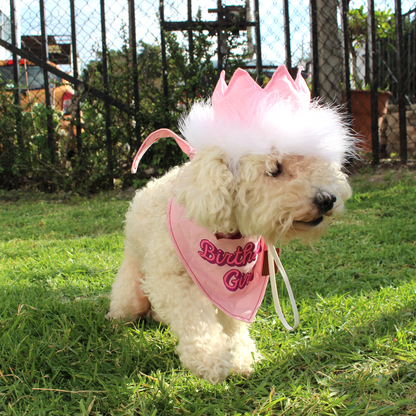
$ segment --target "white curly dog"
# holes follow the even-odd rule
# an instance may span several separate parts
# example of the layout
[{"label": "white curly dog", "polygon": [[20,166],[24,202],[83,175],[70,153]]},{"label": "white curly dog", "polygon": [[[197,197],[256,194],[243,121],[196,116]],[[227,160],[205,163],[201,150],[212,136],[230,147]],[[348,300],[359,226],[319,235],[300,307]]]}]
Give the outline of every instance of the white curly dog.
[{"label": "white curly dog", "polygon": [[[147,314],[167,324],[178,339],[177,352],[183,365],[195,374],[213,383],[223,380],[231,371],[247,376],[253,371],[252,364],[260,356],[249,334],[248,323],[252,321],[263,297],[267,279],[255,262],[265,255],[266,246],[295,239],[310,240],[319,237],[325,229],[328,217],[343,210],[344,201],[350,197],[351,191],[341,167],[344,160],[353,153],[354,141],[336,110],[311,102],[308,88],[300,73],[294,81],[284,67],[279,67],[266,87],[260,88],[245,71],[238,69],[227,86],[223,72],[210,101],[195,104],[188,115],[181,120],[180,129],[187,142],[167,130],[158,131],[144,143],[134,163],[134,171],[141,156],[151,143],[160,137],[173,136],[192,160],[180,167],[176,167],[159,179],[150,181],[146,187],[138,191],[126,216],[125,237],[125,256],[112,288],[109,318],[126,320]],[[235,248],[227,252],[221,245],[235,242]],[[225,295],[213,295],[216,288],[224,291]],[[243,296],[252,286],[257,292]],[[225,307],[220,297],[225,296]]]}]

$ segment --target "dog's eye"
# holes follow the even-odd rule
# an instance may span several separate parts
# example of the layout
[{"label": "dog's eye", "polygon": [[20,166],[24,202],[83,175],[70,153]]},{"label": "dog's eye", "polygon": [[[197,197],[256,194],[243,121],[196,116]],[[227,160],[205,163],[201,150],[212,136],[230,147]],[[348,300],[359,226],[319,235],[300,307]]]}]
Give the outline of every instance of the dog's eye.
[{"label": "dog's eye", "polygon": [[266,175],[272,177],[277,177],[283,173],[282,170],[281,166],[278,162],[276,165],[276,168],[272,171],[266,172]]}]

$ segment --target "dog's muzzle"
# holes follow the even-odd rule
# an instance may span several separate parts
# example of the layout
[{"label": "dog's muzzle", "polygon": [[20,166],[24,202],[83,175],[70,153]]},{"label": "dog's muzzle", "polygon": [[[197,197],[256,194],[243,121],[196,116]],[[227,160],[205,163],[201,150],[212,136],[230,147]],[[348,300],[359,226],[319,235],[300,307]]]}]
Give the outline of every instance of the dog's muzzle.
[{"label": "dog's muzzle", "polygon": [[313,220],[309,221],[295,221],[294,228],[299,231],[307,231],[310,227],[314,227],[322,223],[324,215],[328,215],[328,214],[333,208],[336,201],[336,197],[330,193],[323,191],[319,191],[316,195],[313,202],[317,209],[319,216]]},{"label": "dog's muzzle", "polygon": [[322,215],[324,215],[330,211],[334,206],[335,201],[336,203],[336,197],[333,195],[328,193],[328,192],[322,191],[324,192],[320,192],[315,196],[314,201],[314,203],[317,207]]}]

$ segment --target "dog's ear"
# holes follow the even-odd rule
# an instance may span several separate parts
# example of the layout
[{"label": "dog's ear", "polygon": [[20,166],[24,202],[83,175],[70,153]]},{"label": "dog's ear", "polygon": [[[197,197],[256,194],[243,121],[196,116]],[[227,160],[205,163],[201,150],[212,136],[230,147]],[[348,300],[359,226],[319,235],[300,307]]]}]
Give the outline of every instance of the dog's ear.
[{"label": "dog's ear", "polygon": [[235,180],[233,175],[228,168],[227,156],[225,151],[217,147],[210,147],[210,148],[198,151],[192,161],[185,166],[179,177],[179,184],[175,193],[177,202],[184,206],[188,217],[193,219],[200,226],[210,229],[211,232],[230,233],[235,233],[238,229],[233,211],[235,188]]}]

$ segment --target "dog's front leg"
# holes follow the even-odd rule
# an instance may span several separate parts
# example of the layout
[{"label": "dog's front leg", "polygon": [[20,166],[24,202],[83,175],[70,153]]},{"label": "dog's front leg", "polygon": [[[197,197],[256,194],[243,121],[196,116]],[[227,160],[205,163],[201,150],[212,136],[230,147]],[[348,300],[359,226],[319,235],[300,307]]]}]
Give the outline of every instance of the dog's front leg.
[{"label": "dog's front leg", "polygon": [[232,360],[233,372],[246,376],[250,375],[254,370],[252,366],[253,362],[258,361],[262,358],[262,355],[258,352],[254,342],[250,337],[249,330],[249,325],[246,323],[235,319],[227,315],[219,309],[217,318],[219,323],[223,326],[225,332],[230,338],[230,340],[233,345],[233,358]]},{"label": "dog's front leg", "polygon": [[150,309],[150,303],[142,290],[140,281],[143,277],[140,268],[140,263],[134,255],[132,251],[127,248],[125,250],[125,256],[112,287],[110,309],[106,317],[108,319],[127,320],[125,319],[134,320],[137,316],[146,314]]},{"label": "dog's front leg", "polygon": [[162,321],[169,324],[173,333],[179,338],[177,349],[180,359],[184,366],[195,374],[213,383],[219,382],[227,377],[232,367],[232,347],[229,336],[224,333],[222,325],[217,321],[217,310],[196,286],[185,271],[182,275],[172,276],[167,276],[163,278],[147,277],[143,287],[147,293],[153,309]]}]

